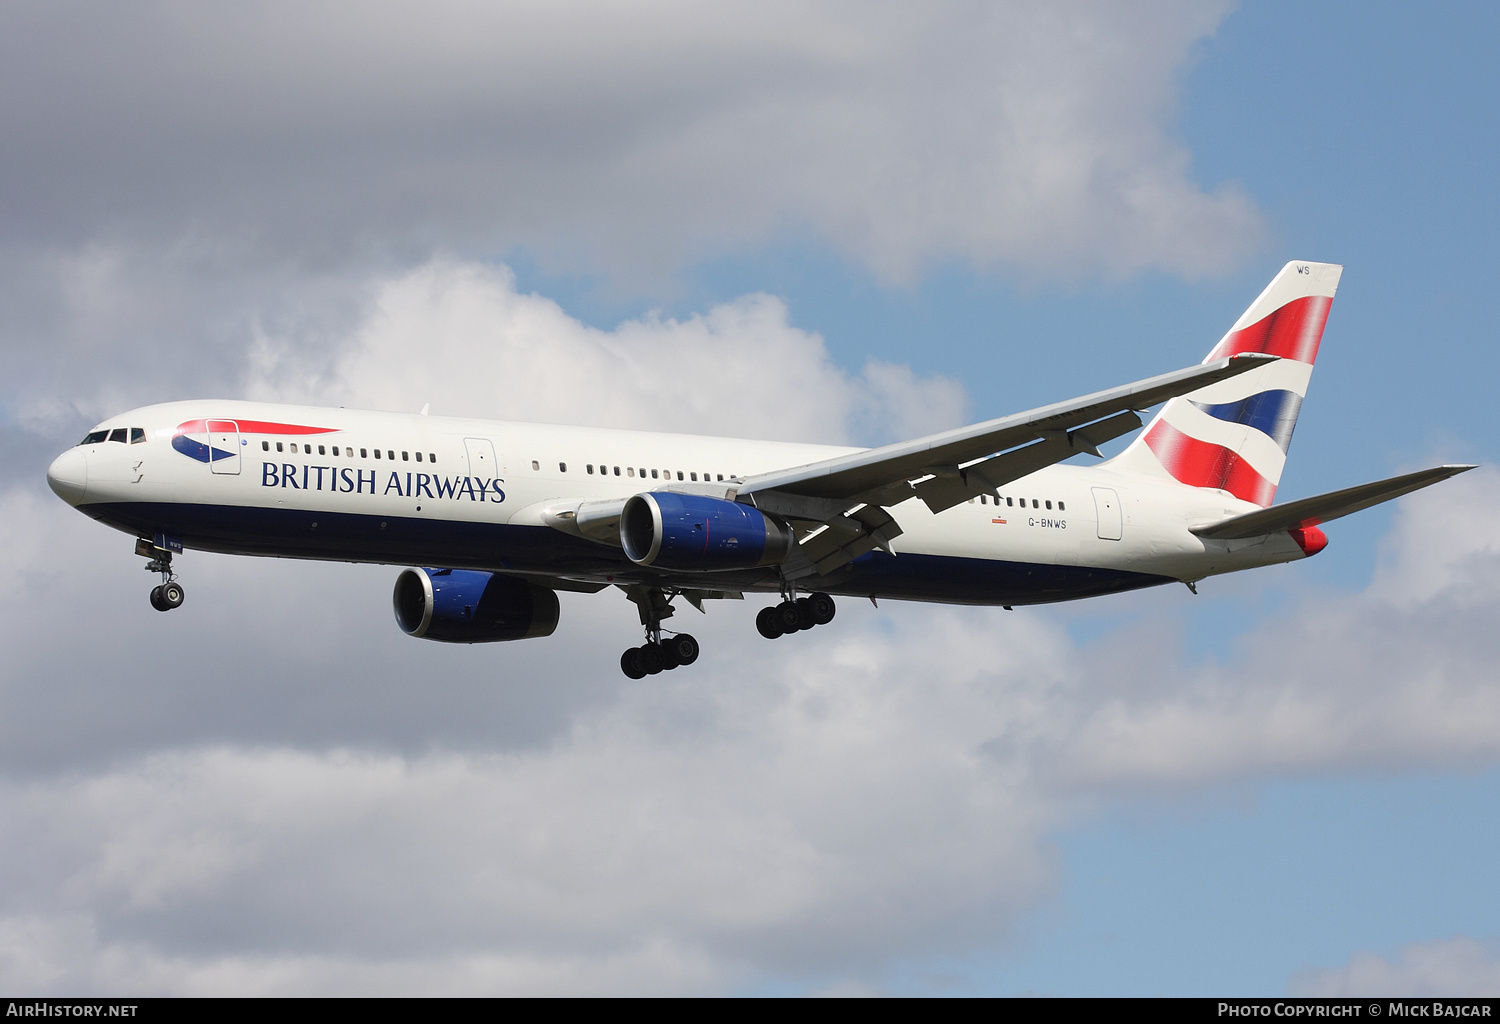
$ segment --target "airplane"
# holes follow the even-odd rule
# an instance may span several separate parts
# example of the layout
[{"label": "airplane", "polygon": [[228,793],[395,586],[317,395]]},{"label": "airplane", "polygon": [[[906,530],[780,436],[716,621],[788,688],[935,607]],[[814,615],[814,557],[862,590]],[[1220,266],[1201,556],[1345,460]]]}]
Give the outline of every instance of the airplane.
[{"label": "airplane", "polygon": [[[1320,525],[1474,468],[1449,464],[1277,505],[1272,503],[1342,269],[1338,265],[1293,260],[1284,267],[1200,364],[1041,408],[874,449],[429,416],[219,400],[185,401],[145,407],[106,419],[49,466],[48,484],[68,505],[137,539],[135,549],[162,582],[149,593],[153,608],[169,612],[185,600],[172,557],[187,550],[402,565],[392,593],[396,624],[412,637],[460,644],[550,636],[559,622],[558,591],[596,593],[614,585],[636,605],[646,641],[623,652],[620,669],[632,679],[692,664],[701,652],[695,637],[663,627],[679,598],[701,611],[705,600],[779,595],[754,617],[758,632],[770,639],[827,624],[835,617],[835,596],[1006,607],[1064,601],[1172,583],[1196,584],[1209,576],[1308,558],[1328,544]],[[1118,456],[1088,466],[1064,462],[1142,427],[1142,411],[1162,409]]]}]

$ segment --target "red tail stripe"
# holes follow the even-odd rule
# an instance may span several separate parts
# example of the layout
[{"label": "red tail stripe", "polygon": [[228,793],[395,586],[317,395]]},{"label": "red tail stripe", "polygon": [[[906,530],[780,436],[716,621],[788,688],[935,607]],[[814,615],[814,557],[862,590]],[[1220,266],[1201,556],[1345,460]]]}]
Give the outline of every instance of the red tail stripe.
[{"label": "red tail stripe", "polygon": [[1326,296],[1306,296],[1288,302],[1261,320],[1228,336],[1217,345],[1206,361],[1213,361],[1241,353],[1264,353],[1311,364],[1315,362],[1332,299]]},{"label": "red tail stripe", "polygon": [[1247,462],[1223,446],[1191,437],[1163,420],[1158,420],[1145,435],[1145,442],[1168,472],[1176,479],[1191,486],[1224,489],[1241,499],[1266,507],[1273,501],[1276,485],[1263,477]]}]

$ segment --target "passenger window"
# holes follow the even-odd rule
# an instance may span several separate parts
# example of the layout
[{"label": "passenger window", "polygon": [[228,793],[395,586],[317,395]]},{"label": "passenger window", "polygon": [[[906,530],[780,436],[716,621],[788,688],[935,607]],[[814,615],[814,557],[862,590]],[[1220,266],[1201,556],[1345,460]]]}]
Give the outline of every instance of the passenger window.
[{"label": "passenger window", "polygon": [[1012,497],[1007,497],[1006,499],[1007,507],[1013,507],[1014,503]]},{"label": "passenger window", "polygon": [[1033,509],[1037,509],[1040,507],[1037,499],[1032,499],[1032,505]]},{"label": "passenger window", "polygon": [[130,444],[143,443],[146,439],[145,432],[143,428],[130,428]]},{"label": "passenger window", "polygon": [[428,453],[428,459],[429,463],[436,463],[436,457],[434,453]]},{"label": "passenger window", "polygon": [[423,462],[423,454],[419,451],[415,453],[415,460],[419,463]]},{"label": "passenger window", "polygon": [[590,475],[594,473],[594,464],[586,464],[586,473]]},{"label": "passenger window", "polygon": [[627,476],[634,477],[635,473],[634,467],[627,467]]},{"label": "passenger window", "polygon": [[613,466],[613,475],[617,477],[621,475],[621,468],[618,466]]},{"label": "passenger window", "polygon": [[109,436],[109,440],[113,442],[127,443],[127,432],[126,428],[117,428],[112,430]]},{"label": "passenger window", "polygon": [[1058,511],[1065,511],[1065,504],[1060,500],[1058,503]]},{"label": "passenger window", "polygon": [[[360,458],[368,458],[368,449],[362,448],[360,450]],[[378,451],[377,456],[378,458]],[[279,444],[278,447],[279,450]]]},{"label": "passenger window", "polygon": [[532,460],[531,464],[533,471],[539,471],[539,460]]},{"label": "passenger window", "polygon": [[676,475],[677,481],[684,481],[684,473],[681,471],[677,471]]},{"label": "passenger window", "polygon": [[[409,453],[406,451],[401,451],[401,461],[409,461]],[[321,448],[320,451],[321,454]]]},{"label": "passenger window", "polygon": [[340,454],[340,450],[339,446],[332,446],[331,450],[332,456],[337,456]]},{"label": "passenger window", "polygon": [[87,434],[81,444],[92,444],[104,442],[108,435],[108,431],[95,431]]},{"label": "passenger window", "polygon": [[651,472],[651,479],[658,479],[658,471],[654,469]]},{"label": "passenger window", "polygon": [[721,482],[724,478],[722,474],[717,475],[717,481]]},{"label": "passenger window", "polygon": [[270,443],[266,440],[262,440],[262,447],[263,451],[270,451]]},{"label": "passenger window", "polygon": [[276,452],[283,452],[284,448],[282,442],[276,442]]},{"label": "passenger window", "polygon": [[388,459],[393,460],[395,459],[395,455],[394,451],[387,450],[387,455]]},{"label": "passenger window", "polygon": [[647,470],[643,467],[638,470],[640,478],[645,479],[647,474]]},{"label": "passenger window", "polygon": [[568,470],[565,462],[559,462],[559,472],[564,473]]},{"label": "passenger window", "polygon": [[1050,499],[1045,502],[1045,506],[1047,510],[1052,510],[1052,503]]},{"label": "passenger window", "polygon": [[382,458],[381,451],[382,450],[376,449],[374,451],[374,458],[378,460]]},{"label": "passenger window", "polygon": [[695,472],[691,472],[691,480],[696,483],[698,479],[698,474]]}]

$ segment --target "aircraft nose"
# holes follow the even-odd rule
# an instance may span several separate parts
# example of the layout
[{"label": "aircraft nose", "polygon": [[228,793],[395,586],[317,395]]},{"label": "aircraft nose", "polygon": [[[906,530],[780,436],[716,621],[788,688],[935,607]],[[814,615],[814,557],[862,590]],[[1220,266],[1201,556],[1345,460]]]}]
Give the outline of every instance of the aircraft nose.
[{"label": "aircraft nose", "polygon": [[64,452],[53,461],[47,472],[48,485],[58,496],[71,505],[77,505],[84,497],[87,485],[87,460],[84,452],[76,447]]}]

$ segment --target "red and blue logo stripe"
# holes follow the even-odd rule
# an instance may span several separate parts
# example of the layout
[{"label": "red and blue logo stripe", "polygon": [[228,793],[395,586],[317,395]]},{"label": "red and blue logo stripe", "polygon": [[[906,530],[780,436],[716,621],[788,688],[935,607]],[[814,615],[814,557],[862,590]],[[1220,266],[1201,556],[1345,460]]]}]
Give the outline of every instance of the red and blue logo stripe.
[{"label": "red and blue logo stripe", "polygon": [[1211,362],[1241,353],[1264,353],[1311,364],[1315,362],[1332,300],[1331,296],[1313,295],[1292,300],[1254,324],[1229,334],[1216,346],[1204,362]]},{"label": "red and blue logo stripe", "polygon": [[1195,438],[1179,430],[1164,419],[1159,419],[1144,435],[1145,442],[1163,466],[1176,480],[1192,486],[1227,490],[1240,499],[1265,507],[1270,505],[1274,497],[1276,486],[1236,453],[1223,446]]},{"label": "red and blue logo stripe", "polygon": [[1259,393],[1237,401],[1214,405],[1191,400],[1192,405],[1209,415],[1225,422],[1248,426],[1267,435],[1286,453],[1294,430],[1303,397],[1291,391],[1276,390]]},{"label": "red and blue logo stripe", "polygon": [[[176,428],[172,441],[173,449],[199,462],[208,463],[233,457],[239,453],[212,447],[212,435],[216,432],[227,433],[284,435],[299,436],[337,432],[338,428],[329,428],[264,421],[219,419],[200,419],[182,423]],[[199,435],[208,440],[199,440],[191,435]]]},{"label": "red and blue logo stripe", "polygon": [[[1217,443],[1191,436],[1170,422],[1171,404],[1144,435],[1144,442],[1171,476],[1189,486],[1222,489],[1243,500],[1266,507],[1271,504],[1277,487],[1275,479],[1270,479],[1236,451]],[[1263,353],[1311,365],[1315,362],[1332,300],[1330,296],[1313,295],[1294,298],[1253,324],[1230,333],[1211,351],[1206,363],[1242,353]],[[1272,389],[1230,402],[1215,403],[1186,399],[1192,406],[1223,423],[1255,429],[1287,453],[1304,396],[1290,390]],[[1279,468],[1271,475],[1279,479]]]}]

